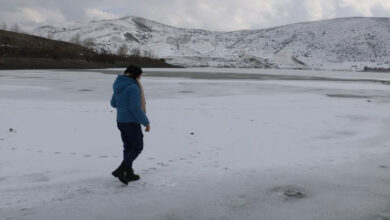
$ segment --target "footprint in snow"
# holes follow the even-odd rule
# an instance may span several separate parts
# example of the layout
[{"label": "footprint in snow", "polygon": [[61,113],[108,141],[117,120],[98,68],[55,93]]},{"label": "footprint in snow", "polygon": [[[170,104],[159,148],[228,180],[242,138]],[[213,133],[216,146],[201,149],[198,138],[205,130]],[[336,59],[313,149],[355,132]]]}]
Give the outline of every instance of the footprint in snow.
[{"label": "footprint in snow", "polygon": [[79,192],[77,193],[83,195],[87,195],[92,193],[94,192],[87,188],[80,188],[75,191]]},{"label": "footprint in snow", "polygon": [[160,162],[156,164],[164,167],[168,166],[170,165],[162,162]]},{"label": "footprint in snow", "polygon": [[[24,216],[26,216],[34,213],[31,209],[25,208],[21,208],[23,209],[18,210],[23,213]],[[8,219],[12,219],[14,218],[10,218]]]},{"label": "footprint in snow", "polygon": [[77,91],[81,92],[90,92],[94,90],[91,89],[81,89]]},{"label": "footprint in snow", "polygon": [[151,167],[150,168],[144,169],[141,171],[148,172],[154,170],[158,169],[157,168]]}]

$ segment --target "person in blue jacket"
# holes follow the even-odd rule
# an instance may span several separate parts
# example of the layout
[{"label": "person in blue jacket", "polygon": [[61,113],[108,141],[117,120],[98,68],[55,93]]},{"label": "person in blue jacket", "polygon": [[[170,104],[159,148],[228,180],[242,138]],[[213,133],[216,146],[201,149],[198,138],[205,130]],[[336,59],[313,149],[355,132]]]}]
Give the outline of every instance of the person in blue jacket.
[{"label": "person in blue jacket", "polygon": [[129,181],[132,181],[140,179],[139,175],[135,174],[133,168],[133,163],[143,149],[143,135],[141,127],[141,124],[146,127],[144,131],[149,132],[150,130],[150,123],[146,115],[145,100],[142,84],[140,83],[140,79],[142,72],[141,68],[131,65],[125,70],[123,75],[118,75],[113,84],[114,93],[111,99],[111,106],[117,109],[117,126],[120,131],[124,149],[123,152],[123,160],[119,167],[111,173],[112,175],[117,178],[123,183],[127,185]]}]

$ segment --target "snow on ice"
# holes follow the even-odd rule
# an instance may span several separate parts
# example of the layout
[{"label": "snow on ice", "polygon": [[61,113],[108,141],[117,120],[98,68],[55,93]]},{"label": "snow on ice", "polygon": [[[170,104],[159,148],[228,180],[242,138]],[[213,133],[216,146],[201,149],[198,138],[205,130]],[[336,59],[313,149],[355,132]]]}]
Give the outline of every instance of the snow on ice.
[{"label": "snow on ice", "polygon": [[[0,71],[0,219],[268,219],[365,219],[390,219],[390,152],[389,121],[390,93],[387,74],[374,73],[328,72],[272,70],[274,71],[234,69],[234,77],[222,69],[145,70],[144,84],[152,132],[145,134],[145,149],[135,163],[135,169],[142,179],[125,187],[109,174],[121,161],[121,141],[115,122],[115,110],[108,105],[115,75],[103,74],[96,70],[80,71],[26,70],[20,71]],[[177,71],[185,71],[185,77],[166,75]],[[260,77],[240,79],[240,72]],[[202,71],[202,77],[195,76]],[[319,75],[323,78],[309,78]],[[279,79],[288,75],[289,79]]]}]

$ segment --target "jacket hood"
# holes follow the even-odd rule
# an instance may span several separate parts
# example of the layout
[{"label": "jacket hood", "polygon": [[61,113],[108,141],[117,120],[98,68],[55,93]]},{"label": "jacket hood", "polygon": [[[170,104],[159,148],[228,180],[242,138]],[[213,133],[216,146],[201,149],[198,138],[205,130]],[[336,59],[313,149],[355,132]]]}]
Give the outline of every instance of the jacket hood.
[{"label": "jacket hood", "polygon": [[118,75],[113,85],[113,89],[115,94],[119,94],[126,90],[126,88],[132,85],[137,83],[136,80],[126,76],[122,75]]}]

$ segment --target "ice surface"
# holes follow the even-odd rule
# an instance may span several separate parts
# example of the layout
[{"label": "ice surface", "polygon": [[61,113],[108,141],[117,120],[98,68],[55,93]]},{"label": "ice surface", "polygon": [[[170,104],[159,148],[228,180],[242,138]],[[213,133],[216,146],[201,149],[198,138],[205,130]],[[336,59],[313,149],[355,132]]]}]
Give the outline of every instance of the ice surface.
[{"label": "ice surface", "polygon": [[[227,77],[213,70],[189,69],[188,72],[209,72],[220,75],[221,79],[183,77],[143,76],[149,118],[151,122],[151,132],[145,134],[145,149],[135,163],[135,171],[141,175],[141,180],[124,187],[109,174],[121,161],[121,141],[115,122],[115,111],[108,105],[115,75],[103,74],[93,71],[56,71],[46,70],[0,71],[0,219],[264,219],[388,219],[390,207],[390,150],[389,121],[390,93],[388,85],[364,79],[375,79],[374,75],[359,73],[359,78],[344,72],[329,72],[329,79],[301,79],[301,75],[310,75],[307,71],[293,71],[288,73],[297,80],[280,80],[276,77],[265,80]],[[362,79],[355,81],[340,81],[336,79]],[[276,76],[288,74],[280,71]],[[311,72],[315,76],[323,72]],[[153,70],[145,69],[146,75]],[[175,70],[166,69],[165,74]]]}]

